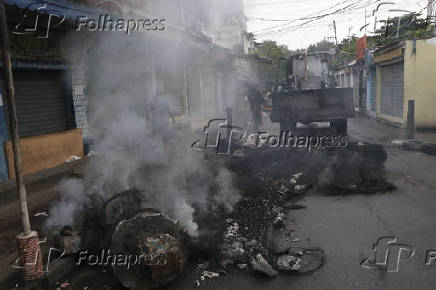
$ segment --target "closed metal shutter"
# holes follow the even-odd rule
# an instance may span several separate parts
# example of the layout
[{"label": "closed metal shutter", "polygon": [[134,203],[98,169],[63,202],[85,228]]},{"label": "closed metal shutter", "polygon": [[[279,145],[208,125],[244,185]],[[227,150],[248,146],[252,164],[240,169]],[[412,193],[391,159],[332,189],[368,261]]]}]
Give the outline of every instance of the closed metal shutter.
[{"label": "closed metal shutter", "polygon": [[400,62],[392,65],[381,66],[381,113],[395,117],[403,118],[404,92],[404,63]]},{"label": "closed metal shutter", "polygon": [[203,67],[202,70],[202,113],[206,116],[210,116],[216,112],[216,98],[217,86],[216,88],[217,82],[217,77],[213,69],[207,67]]},{"label": "closed metal shutter", "polygon": [[51,133],[67,130],[66,118],[65,89],[62,77],[62,73],[58,71],[37,71],[27,72],[19,71],[14,73],[14,79],[17,115],[19,128],[20,138]]},{"label": "closed metal shutter", "polygon": [[[185,105],[185,79],[183,67],[178,63],[173,63],[170,70],[164,66],[167,62],[157,64],[156,69],[156,77],[158,81],[158,92],[168,97],[171,103],[171,111],[173,115],[180,115],[184,114],[186,110]],[[163,87],[159,88],[159,83]]]},{"label": "closed metal shutter", "polygon": [[201,81],[202,83],[201,76],[200,67],[190,67],[187,69],[188,87],[188,93],[189,111],[191,117],[197,117],[201,115]]}]

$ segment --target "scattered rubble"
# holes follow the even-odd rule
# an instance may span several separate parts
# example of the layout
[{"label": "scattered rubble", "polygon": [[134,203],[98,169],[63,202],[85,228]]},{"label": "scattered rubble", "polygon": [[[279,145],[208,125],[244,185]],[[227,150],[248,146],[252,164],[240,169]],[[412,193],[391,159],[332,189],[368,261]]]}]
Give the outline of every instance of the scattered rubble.
[{"label": "scattered rubble", "polygon": [[314,271],[318,269],[325,264],[326,260],[326,256],[323,250],[319,248],[297,248],[290,248],[285,252],[280,255],[277,260],[277,268],[281,271],[293,273],[305,273]]},{"label": "scattered rubble", "polygon": [[203,271],[203,276],[204,276],[208,278],[216,278],[220,276],[220,274],[215,272],[209,271]]},{"label": "scattered rubble", "polygon": [[422,146],[421,151],[424,153],[432,155],[436,155],[436,144],[428,143],[424,143]]},{"label": "scattered rubble", "polygon": [[273,226],[279,227],[283,227],[284,225],[284,213],[280,212],[275,219],[273,223],[275,225]]},{"label": "scattered rubble", "polygon": [[74,155],[71,156],[64,162],[69,163],[82,159],[81,158],[81,157]]},{"label": "scattered rubble", "polygon": [[251,260],[251,265],[254,271],[258,272],[265,275],[269,277],[276,277],[278,273],[277,272],[277,271],[273,269],[271,265],[265,260],[261,254],[257,254],[254,259]]},{"label": "scattered rubble", "polygon": [[413,139],[409,139],[407,140],[403,140],[401,146],[403,150],[410,151],[421,151],[422,147],[422,142],[418,140]]},{"label": "scattered rubble", "polygon": [[201,285],[199,280],[195,280],[193,283],[193,287],[196,288],[200,287]]},{"label": "scattered rubble", "polygon": [[232,155],[233,157],[238,158],[243,158],[245,156],[242,150],[238,149],[240,150],[236,150]]},{"label": "scattered rubble", "polygon": [[225,267],[229,265],[232,265],[239,262],[244,262],[245,255],[245,251],[243,245],[246,240],[239,235],[239,227],[238,223],[231,223],[227,228],[224,234],[223,240],[223,244],[221,246],[221,254],[222,258],[221,262],[221,266]]},{"label": "scattered rubble", "polygon": [[286,209],[293,210],[304,209],[308,208],[305,205],[297,203],[291,201],[286,203],[282,206]]},{"label": "scattered rubble", "polygon": [[301,267],[301,258],[299,257],[288,255],[282,255],[284,256],[280,256],[277,261],[277,267],[279,270],[286,271],[299,271]]},{"label": "scattered rubble", "polygon": [[399,146],[404,150],[409,151],[419,151],[427,154],[434,155],[436,154],[436,144],[431,143],[427,142],[423,142],[415,139],[408,139],[406,140],[392,140],[392,144]]}]

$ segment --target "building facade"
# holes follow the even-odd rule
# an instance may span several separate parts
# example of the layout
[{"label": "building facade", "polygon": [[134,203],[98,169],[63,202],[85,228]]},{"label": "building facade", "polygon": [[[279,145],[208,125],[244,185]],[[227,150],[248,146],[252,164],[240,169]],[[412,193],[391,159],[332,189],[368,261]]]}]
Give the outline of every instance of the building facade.
[{"label": "building facade", "polygon": [[[76,25],[77,16],[98,19],[102,15],[128,19],[143,19],[156,18],[165,19],[165,31],[159,32],[140,31],[128,36],[118,33],[124,46],[139,46],[144,49],[135,49],[135,61],[131,63],[131,71],[141,76],[141,84],[131,84],[144,87],[144,103],[158,96],[164,96],[170,100],[172,113],[175,119],[183,122],[208,117],[224,116],[227,107],[233,107],[235,112],[243,103],[243,99],[238,97],[237,89],[240,82],[259,79],[262,73],[257,64],[265,65],[265,59],[251,56],[254,38],[246,32],[246,18],[243,11],[242,1],[201,1],[189,0],[135,1],[110,1],[106,2],[86,0],[50,2],[46,13],[37,5],[28,7],[23,0],[6,0],[8,20],[11,32],[23,19],[23,13],[30,15],[29,20],[39,16],[40,21],[48,21],[48,10],[66,16],[66,21],[57,29],[42,26],[42,33],[49,32],[48,37],[40,37],[39,32],[15,34],[11,33],[12,52],[21,143],[26,143],[22,150],[24,173],[31,173],[63,164],[71,155],[83,157],[89,144],[96,138],[89,129],[90,115],[89,104],[98,101],[96,95],[105,85],[98,82],[99,66],[96,61],[101,55],[101,45],[111,32],[99,31],[78,31]],[[3,105],[0,114],[0,137],[5,149],[0,151],[0,181],[13,177],[13,166],[6,111]],[[115,96],[120,92],[108,91],[107,93]]]},{"label": "building facade", "polygon": [[376,112],[378,117],[396,124],[404,128],[407,122],[408,100],[415,100],[415,126],[418,128],[432,128],[436,127],[436,115],[433,108],[436,104],[436,84],[433,80],[436,73],[436,44],[435,37],[431,39],[409,40],[397,42],[389,46],[381,48],[375,51],[376,79]]}]

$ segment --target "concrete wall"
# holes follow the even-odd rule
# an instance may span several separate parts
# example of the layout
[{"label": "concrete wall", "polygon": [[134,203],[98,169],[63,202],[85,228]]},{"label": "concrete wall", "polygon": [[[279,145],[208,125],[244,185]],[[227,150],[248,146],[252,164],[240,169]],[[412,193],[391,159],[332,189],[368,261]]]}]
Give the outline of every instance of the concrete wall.
[{"label": "concrete wall", "polygon": [[[320,76],[325,80],[327,80],[328,72],[328,64],[325,62],[323,62],[321,57],[316,55],[308,55],[307,58],[307,70],[308,76]],[[300,79],[305,77],[305,60],[304,56],[301,58],[295,58],[294,61],[293,65],[294,75],[297,75]]]},{"label": "concrete wall", "polygon": [[406,42],[406,47],[404,55],[405,71],[405,76],[404,93],[405,97],[404,110],[404,116],[403,125],[406,125],[407,107],[408,100],[415,100],[415,126],[423,128],[436,127],[436,114],[435,110],[436,106],[436,83],[435,79],[436,75],[436,38],[428,40],[416,40],[416,49],[414,49],[414,42],[411,40]]}]

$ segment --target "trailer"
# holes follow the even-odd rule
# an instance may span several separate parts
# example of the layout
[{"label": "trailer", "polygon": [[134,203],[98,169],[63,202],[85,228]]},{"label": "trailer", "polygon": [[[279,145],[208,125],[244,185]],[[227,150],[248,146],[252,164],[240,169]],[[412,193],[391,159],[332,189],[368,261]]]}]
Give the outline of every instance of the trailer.
[{"label": "trailer", "polygon": [[[316,122],[329,122],[331,128],[340,134],[347,134],[347,118],[354,118],[353,88],[336,88],[334,81],[329,75],[328,66],[330,60],[328,52],[320,52],[320,53],[302,54],[291,55],[288,61],[287,74],[286,80],[280,83],[275,87],[271,96],[272,102],[272,110],[270,116],[272,122],[279,122],[282,131],[291,131],[295,130],[298,122],[305,124]],[[280,62],[278,69],[280,71]]]},{"label": "trailer", "polygon": [[272,122],[279,122],[282,131],[288,130],[292,131],[296,129],[297,121],[306,124],[314,122],[330,122],[330,127],[340,134],[347,134],[347,118],[354,118],[353,88],[326,88],[328,89],[298,90],[283,92],[277,92],[272,94],[272,109],[270,117]]}]

